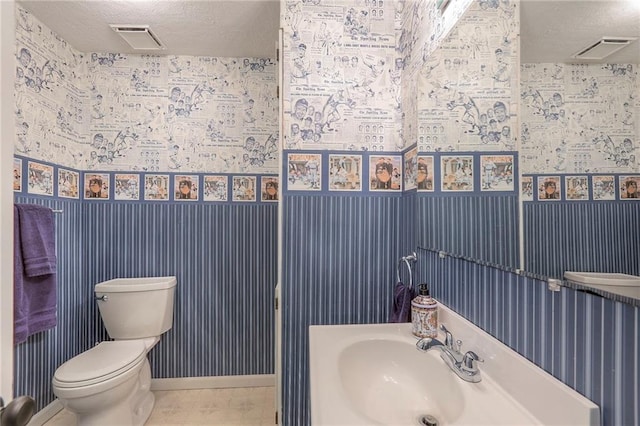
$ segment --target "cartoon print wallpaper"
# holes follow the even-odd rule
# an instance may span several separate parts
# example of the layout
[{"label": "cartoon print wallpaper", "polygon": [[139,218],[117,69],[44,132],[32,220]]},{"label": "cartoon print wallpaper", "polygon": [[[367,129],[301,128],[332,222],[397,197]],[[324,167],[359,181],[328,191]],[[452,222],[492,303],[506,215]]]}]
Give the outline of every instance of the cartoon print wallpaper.
[{"label": "cartoon print wallpaper", "polygon": [[520,149],[521,161],[524,173],[538,173],[542,170],[551,173],[613,173],[638,172],[640,168],[638,158],[638,137],[640,129],[640,78],[637,65],[591,64],[522,64],[521,69],[521,129],[522,137]]},{"label": "cartoon print wallpaper", "polygon": [[474,1],[469,8],[438,48],[425,61],[419,73],[418,118],[418,150],[423,151],[516,151],[517,135],[518,85],[517,74],[519,18],[518,4],[509,0],[497,2]]},{"label": "cartoon print wallpaper", "polygon": [[73,198],[78,199],[80,191],[80,176],[78,172],[77,172],[60,168],[58,170],[58,197],[67,198]]},{"label": "cartoon print wallpaper", "polygon": [[[378,0],[286,0],[282,2],[283,47],[283,124],[282,149],[291,150],[402,152],[415,145],[419,153],[516,151],[522,174],[581,174],[638,173],[637,149],[640,120],[640,81],[637,65],[518,64],[519,3],[514,1],[455,0],[442,15],[435,0],[399,1]],[[86,171],[237,174],[249,170],[257,174],[277,174],[279,157],[278,108],[275,61],[269,59],[134,55],[78,52],[18,5],[16,9],[16,155]],[[358,190],[371,186],[357,173],[348,186],[333,180],[331,190]],[[204,200],[225,198],[201,177]],[[164,199],[171,190],[165,185],[153,199]],[[609,199],[610,189],[598,198],[594,190],[593,199]],[[215,181],[216,188],[234,184]],[[476,163],[477,173],[483,176],[482,165]],[[363,158],[364,174],[371,166]],[[406,182],[405,190],[415,186]]]},{"label": "cartoon print wallpaper", "polygon": [[27,192],[30,194],[49,195],[53,195],[54,183],[54,171],[53,166],[42,164],[36,162],[28,161],[28,188]]},{"label": "cartoon print wallpaper", "polygon": [[[377,0],[307,1],[285,0],[282,12],[284,32],[284,112],[284,148],[291,150],[312,150],[400,151],[415,142],[415,138],[403,136],[403,123],[410,120],[415,91],[407,97],[402,96],[405,67],[411,58],[411,50],[426,49],[417,37],[425,25],[437,26],[445,31],[444,18],[438,14],[434,1],[395,1]],[[450,13],[460,12],[469,0],[456,2]],[[422,17],[428,9],[430,15]],[[428,41],[432,44],[436,42],[436,38]],[[433,24],[428,19],[438,22]]]},{"label": "cartoon print wallpaper", "polygon": [[284,93],[284,133],[285,149],[364,150],[398,150],[402,147],[394,137],[398,123],[396,94],[400,80],[391,78],[390,72],[395,56],[395,1],[371,1],[313,2],[285,1],[283,13],[285,31],[284,44]]},{"label": "cartoon print wallpaper", "polygon": [[250,168],[253,173],[276,173],[278,161],[278,110],[275,62],[270,59],[135,55],[78,52],[18,5],[16,11],[16,119],[17,127],[16,154],[84,170],[156,172],[203,172],[238,173]]},{"label": "cartoon print wallpaper", "polygon": [[329,155],[329,191],[362,191],[362,155]]},{"label": "cartoon print wallpaper", "polygon": [[13,190],[17,192],[21,192],[23,187],[22,166],[22,160],[14,157],[13,162]]}]

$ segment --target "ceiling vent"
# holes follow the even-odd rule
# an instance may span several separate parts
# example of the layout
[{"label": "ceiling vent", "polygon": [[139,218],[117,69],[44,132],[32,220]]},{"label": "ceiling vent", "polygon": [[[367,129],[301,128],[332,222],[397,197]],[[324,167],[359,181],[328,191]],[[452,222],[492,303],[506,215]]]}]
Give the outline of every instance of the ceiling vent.
[{"label": "ceiling vent", "polygon": [[111,28],[116,32],[135,50],[161,50],[165,49],[162,43],[156,35],[151,30],[148,25],[113,25],[112,23]]},{"label": "ceiling vent", "polygon": [[620,38],[618,37],[605,37],[597,42],[573,55],[571,57],[578,59],[601,60],[632,43],[637,38],[631,37]]}]

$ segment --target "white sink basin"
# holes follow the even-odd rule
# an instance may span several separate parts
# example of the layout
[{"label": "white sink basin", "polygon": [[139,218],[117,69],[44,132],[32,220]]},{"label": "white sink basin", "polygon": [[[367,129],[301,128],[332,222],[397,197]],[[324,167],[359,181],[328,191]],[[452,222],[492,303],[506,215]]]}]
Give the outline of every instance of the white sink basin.
[{"label": "white sink basin", "polygon": [[[409,422],[423,414],[429,414],[441,421],[449,423],[456,421],[464,409],[464,400],[460,382],[457,377],[449,372],[436,351],[421,353],[414,346],[414,342],[384,339],[372,339],[352,343],[339,354],[338,369],[343,391],[355,409],[372,424],[397,424],[401,422]],[[411,365],[421,365],[418,370],[411,369]],[[457,400],[458,404],[452,404],[448,402]]]},{"label": "white sink basin", "polygon": [[441,304],[439,314],[440,322],[445,324],[454,337],[463,341],[462,351],[473,350],[485,360],[478,365],[483,379],[478,383],[463,382],[441,359],[439,349],[421,352],[414,347],[417,340],[410,332],[410,324],[310,326],[310,385],[312,426],[399,425],[419,425],[422,417],[429,415],[437,419],[439,425],[600,425],[599,409],[596,405],[494,338]]}]

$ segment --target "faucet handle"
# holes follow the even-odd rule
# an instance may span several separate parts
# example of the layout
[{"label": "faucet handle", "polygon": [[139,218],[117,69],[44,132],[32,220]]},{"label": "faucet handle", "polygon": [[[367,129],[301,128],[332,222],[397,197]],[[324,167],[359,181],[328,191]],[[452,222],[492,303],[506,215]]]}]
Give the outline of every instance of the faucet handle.
[{"label": "faucet handle", "polygon": [[453,346],[454,342],[452,334],[448,331],[444,324],[439,325],[441,329],[445,334],[445,340],[444,345],[448,348],[453,350]]},{"label": "faucet handle", "polygon": [[478,356],[475,352],[471,351],[467,351],[463,356],[461,368],[466,371],[472,373],[477,372],[478,370],[476,362],[484,362],[484,360]]}]

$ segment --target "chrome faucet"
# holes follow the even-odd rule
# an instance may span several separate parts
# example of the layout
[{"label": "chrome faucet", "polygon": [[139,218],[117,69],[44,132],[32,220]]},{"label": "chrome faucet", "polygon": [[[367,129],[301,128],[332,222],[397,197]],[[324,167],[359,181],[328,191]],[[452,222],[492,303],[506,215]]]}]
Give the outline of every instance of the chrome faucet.
[{"label": "chrome faucet", "polygon": [[416,347],[422,351],[428,351],[434,349],[439,349],[441,353],[440,356],[453,372],[462,379],[469,382],[476,383],[481,381],[481,376],[480,371],[477,367],[477,362],[484,362],[474,351],[468,351],[463,354],[460,351],[462,344],[461,340],[454,341],[452,334],[448,331],[444,325],[440,326],[445,335],[445,342],[443,343],[436,338],[425,338],[421,339],[416,343]]}]

